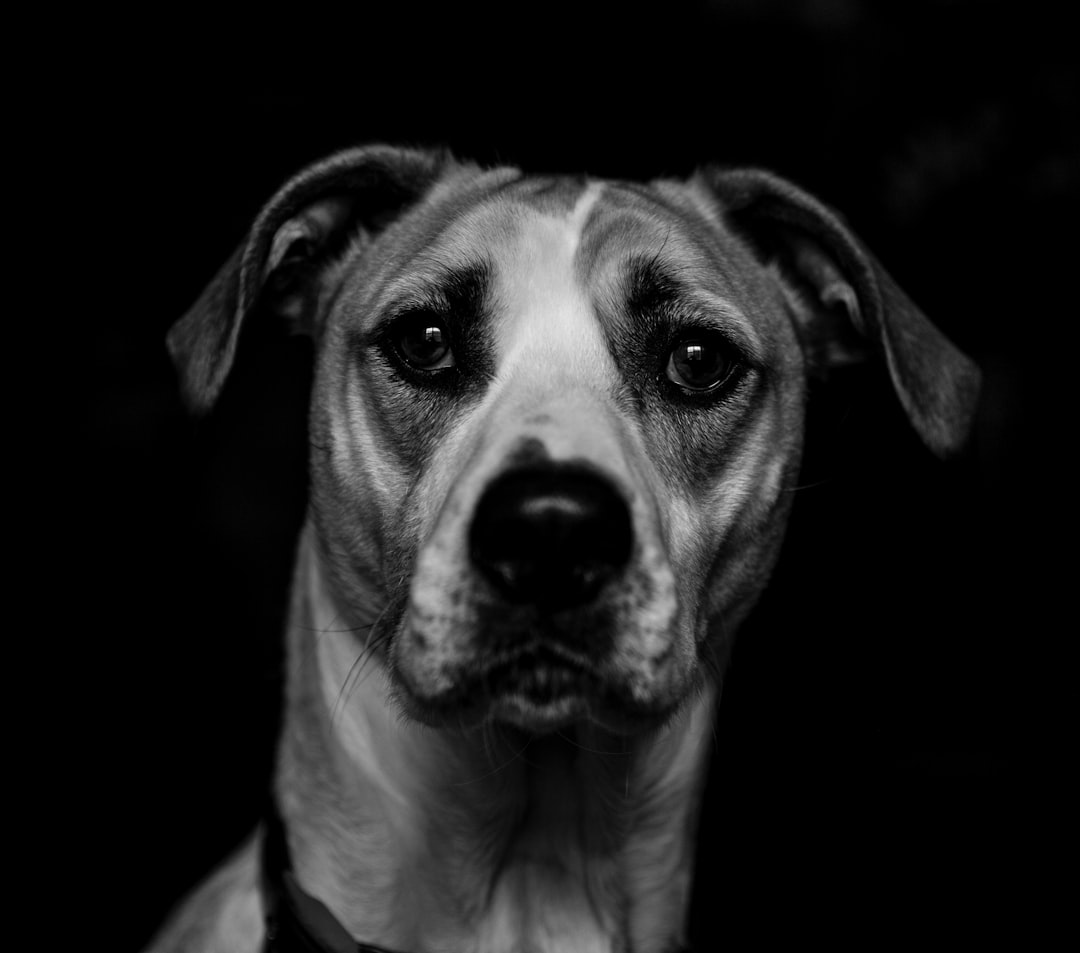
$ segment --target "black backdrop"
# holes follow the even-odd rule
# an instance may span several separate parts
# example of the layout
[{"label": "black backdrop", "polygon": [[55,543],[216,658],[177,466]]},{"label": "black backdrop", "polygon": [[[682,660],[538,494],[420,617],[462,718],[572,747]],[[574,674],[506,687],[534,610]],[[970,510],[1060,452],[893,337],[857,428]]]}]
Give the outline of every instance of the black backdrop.
[{"label": "black backdrop", "polygon": [[420,7],[306,21],[233,25],[173,20],[97,24],[60,69],[64,112],[41,110],[63,142],[52,190],[64,201],[57,283],[78,300],[61,315],[58,339],[80,367],[62,419],[76,422],[76,441],[61,440],[60,478],[75,534],[64,559],[52,534],[42,561],[52,611],[68,619],[60,666],[75,684],[51,689],[49,731],[69,786],[58,848],[80,874],[77,908],[120,949],[137,949],[177,897],[253,827],[270,771],[279,697],[280,634],[293,542],[303,512],[307,343],[271,327],[253,330],[220,407],[198,424],[181,411],[162,339],[241,238],[263,201],[295,170],[332,149],[370,140],[447,145],[466,158],[629,178],[687,174],[700,161],[768,165],[840,208],[912,298],[985,369],[986,391],[971,452],[945,466],[921,450],[876,369],[856,369],[813,393],[810,452],[785,555],[764,606],[741,636],[723,698],[703,819],[692,930],[700,950],[724,939],[736,949],[799,936],[875,947],[904,931],[960,938],[979,928],[1035,928],[1063,897],[1039,871],[1058,849],[1056,777],[1064,758],[1059,643],[1070,624],[1050,620],[1049,601],[1059,582],[1045,543],[1063,533],[1056,502],[1066,485],[1064,402],[1075,245],[1066,241],[1078,193],[1076,68],[1065,29],[1036,6],[994,2],[749,1],[562,10],[539,6],[434,20]]}]

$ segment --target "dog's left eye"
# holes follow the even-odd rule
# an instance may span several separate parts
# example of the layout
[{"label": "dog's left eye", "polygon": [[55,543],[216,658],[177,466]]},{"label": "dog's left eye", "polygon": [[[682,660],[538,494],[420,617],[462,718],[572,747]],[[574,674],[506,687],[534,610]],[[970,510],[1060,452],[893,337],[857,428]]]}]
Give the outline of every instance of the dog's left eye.
[{"label": "dog's left eye", "polygon": [[670,351],[665,371],[667,378],[684,390],[696,392],[710,391],[719,388],[731,375],[738,363],[729,345],[716,333],[702,332],[679,340]]},{"label": "dog's left eye", "polygon": [[428,315],[414,315],[399,321],[394,330],[394,339],[397,350],[403,360],[415,368],[428,371],[451,367],[455,364],[447,327],[441,319]]}]

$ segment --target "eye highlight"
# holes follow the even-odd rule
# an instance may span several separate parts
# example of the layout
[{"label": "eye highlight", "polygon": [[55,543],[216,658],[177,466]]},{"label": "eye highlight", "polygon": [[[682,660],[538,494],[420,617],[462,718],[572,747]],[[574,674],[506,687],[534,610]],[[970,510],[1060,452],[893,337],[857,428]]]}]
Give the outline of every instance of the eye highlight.
[{"label": "eye highlight", "polygon": [[679,339],[669,352],[665,373],[670,381],[684,390],[697,393],[717,390],[731,377],[738,365],[738,358],[730,344],[718,332],[696,331]]},{"label": "eye highlight", "polygon": [[409,366],[417,370],[430,371],[453,367],[455,363],[448,329],[443,319],[428,313],[420,313],[402,317],[391,327],[390,338],[397,353]]}]

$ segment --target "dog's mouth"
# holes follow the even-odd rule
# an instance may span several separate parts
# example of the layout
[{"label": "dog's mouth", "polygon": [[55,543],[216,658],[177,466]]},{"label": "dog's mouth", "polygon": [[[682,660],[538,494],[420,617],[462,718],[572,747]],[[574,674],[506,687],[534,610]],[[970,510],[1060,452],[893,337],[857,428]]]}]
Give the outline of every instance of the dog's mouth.
[{"label": "dog's mouth", "polygon": [[519,653],[488,667],[471,681],[469,686],[486,704],[489,719],[535,732],[556,730],[588,715],[590,702],[603,695],[602,685],[599,678],[588,664],[565,653],[543,647]]},{"label": "dog's mouth", "polygon": [[593,662],[557,645],[542,643],[508,653],[483,663],[474,663],[459,673],[453,687],[433,695],[422,695],[412,690],[408,692],[412,713],[421,721],[436,726],[456,725],[461,727],[494,724],[516,728],[532,734],[546,734],[588,721],[618,732],[630,731],[657,722],[668,714],[631,698],[628,692],[604,676]]}]

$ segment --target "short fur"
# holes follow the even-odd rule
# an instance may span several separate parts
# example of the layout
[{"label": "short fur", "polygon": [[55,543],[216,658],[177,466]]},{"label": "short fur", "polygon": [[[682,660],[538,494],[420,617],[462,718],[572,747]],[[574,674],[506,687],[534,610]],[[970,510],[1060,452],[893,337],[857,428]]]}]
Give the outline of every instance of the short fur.
[{"label": "short fur", "polygon": [[[513,167],[484,170],[441,153],[378,146],[342,152],[297,175],[266,205],[242,246],[168,338],[186,398],[196,411],[208,411],[225,383],[243,319],[275,309],[314,336],[317,362],[311,407],[311,498],[299,548],[287,636],[287,694],[275,789],[299,880],[359,940],[403,951],[666,951],[683,941],[698,805],[719,681],[736,630],[761,594],[777,557],[800,464],[807,376],[823,363],[850,359],[855,340],[881,356],[911,422],[933,452],[945,456],[963,443],[974,411],[979,373],[904,296],[838,216],[790,183],[761,170],[704,169],[689,180],[639,184],[525,176]],[[566,608],[507,594],[479,564],[473,526],[501,476],[580,473],[623,507],[633,536],[627,558],[599,590]],[[263,934],[256,838],[185,903],[151,948],[155,952],[259,950]],[[710,391],[687,389],[670,361],[679,341],[722,341],[728,375]],[[452,365],[432,372],[402,357],[402,323],[421,315],[449,331]]]}]

